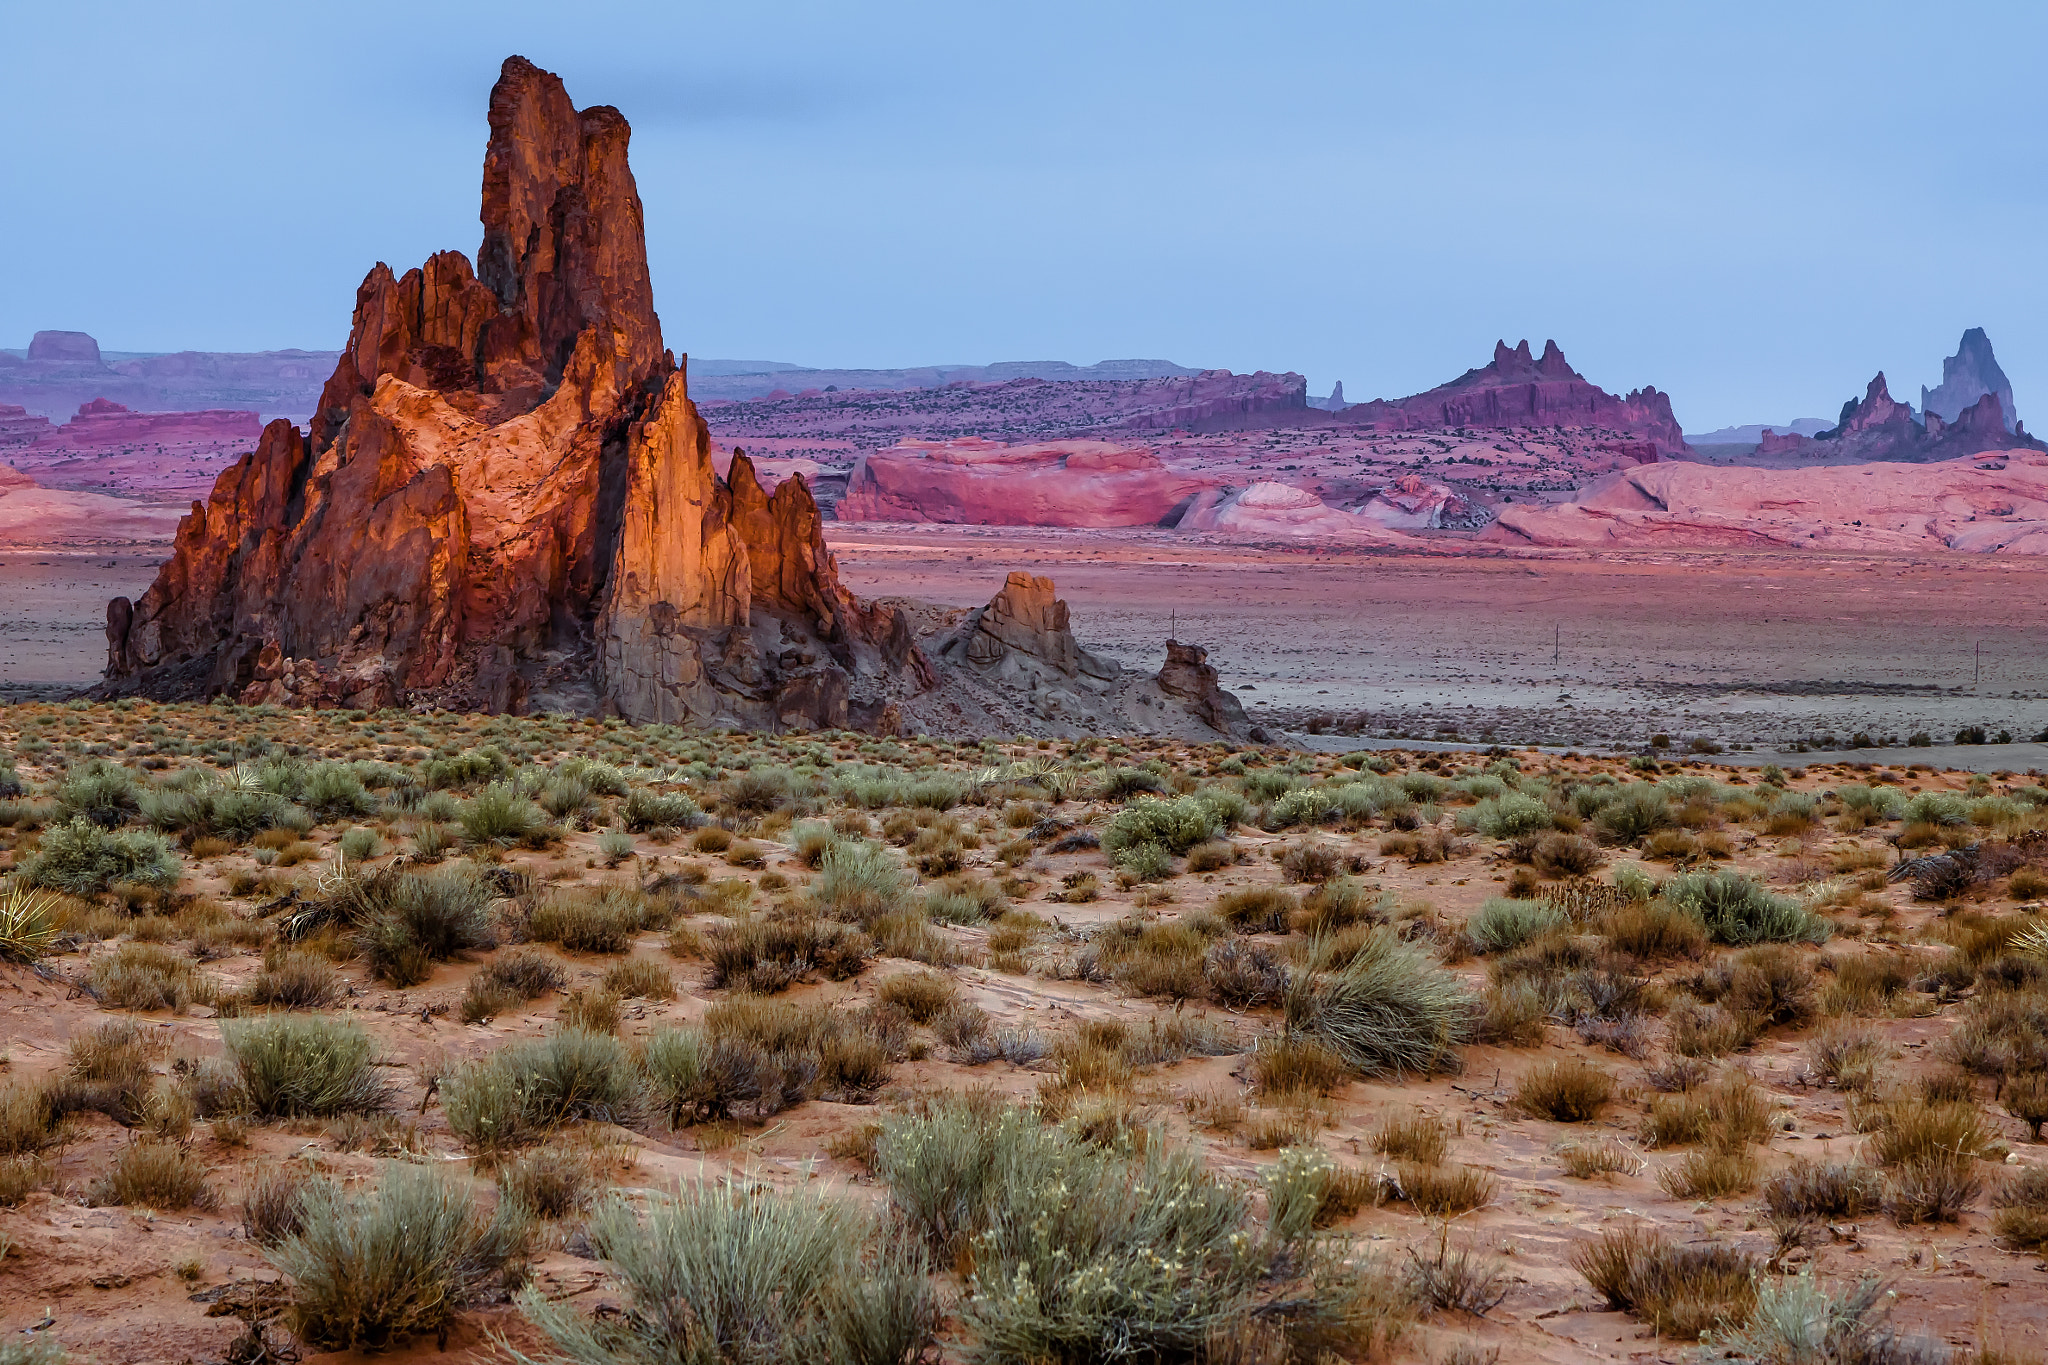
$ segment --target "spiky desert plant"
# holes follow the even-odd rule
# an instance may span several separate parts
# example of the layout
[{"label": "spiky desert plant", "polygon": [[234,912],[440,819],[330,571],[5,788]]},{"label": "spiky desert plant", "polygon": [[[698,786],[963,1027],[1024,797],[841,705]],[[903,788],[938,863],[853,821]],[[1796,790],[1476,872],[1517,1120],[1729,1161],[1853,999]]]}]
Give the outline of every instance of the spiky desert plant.
[{"label": "spiky desert plant", "polygon": [[0,960],[31,964],[44,954],[57,933],[54,917],[56,898],[51,894],[34,890],[18,881],[10,881],[4,892],[0,892]]}]

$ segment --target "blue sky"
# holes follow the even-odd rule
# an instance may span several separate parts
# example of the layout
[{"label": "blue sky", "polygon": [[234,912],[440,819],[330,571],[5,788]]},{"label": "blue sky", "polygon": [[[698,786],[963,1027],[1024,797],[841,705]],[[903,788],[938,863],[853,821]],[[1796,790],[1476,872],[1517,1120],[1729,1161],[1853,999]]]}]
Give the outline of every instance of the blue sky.
[{"label": "blue sky", "polygon": [[848,366],[1127,357],[1306,372],[1316,393],[1340,377],[1353,400],[1418,391],[1485,360],[1496,337],[1554,338],[1595,383],[1665,388],[1688,429],[1832,413],[1880,368],[1914,402],[1966,326],[1987,327],[2025,416],[2048,426],[2048,269],[2041,246],[2048,7],[1998,4],[1154,4],[674,3],[28,4],[8,0],[0,76],[11,116],[0,147],[1,346],[48,326],[89,330],[109,349],[338,347],[360,277],[378,258],[404,269],[440,247],[474,252],[485,99],[501,58],[516,51],[563,75],[578,104],[615,103],[630,118],[664,334],[679,352]]}]

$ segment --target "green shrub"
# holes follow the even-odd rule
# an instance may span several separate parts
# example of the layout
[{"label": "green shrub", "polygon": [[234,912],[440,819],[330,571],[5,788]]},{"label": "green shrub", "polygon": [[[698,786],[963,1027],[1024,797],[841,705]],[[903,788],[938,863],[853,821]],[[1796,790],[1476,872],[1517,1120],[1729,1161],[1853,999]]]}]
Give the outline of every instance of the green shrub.
[{"label": "green shrub", "polygon": [[1161,881],[1171,877],[1175,872],[1174,857],[1158,844],[1146,843],[1121,849],[1114,857],[1115,865],[1132,881],[1141,883]]},{"label": "green shrub", "polygon": [[350,862],[362,862],[379,855],[383,849],[382,840],[374,830],[358,826],[346,831],[336,843],[344,859]]},{"label": "green shrub", "polygon": [[325,821],[365,816],[376,812],[377,803],[352,765],[338,762],[323,762],[312,767],[307,773],[303,788],[298,797],[299,804]]},{"label": "green shrub", "polygon": [[1284,1009],[1289,1031],[1307,1033],[1335,1053],[1353,1070],[1363,1075],[1454,1070],[1458,1065],[1457,1048],[1470,1031],[1475,1006],[1457,979],[1418,947],[1405,942],[1389,927],[1372,929],[1348,964],[1334,972],[1300,974],[1290,985]]},{"label": "green shrub", "polygon": [[19,877],[27,884],[86,898],[106,890],[111,883],[122,882],[160,889],[174,888],[182,875],[182,865],[168,840],[156,832],[132,830],[107,830],[80,816],[46,831],[35,853],[20,868]]},{"label": "green shrub", "polygon": [[1287,792],[1276,798],[1268,809],[1266,822],[1272,829],[1282,829],[1305,825],[1321,824],[1338,812],[1329,792],[1320,789],[1304,788]]},{"label": "green shrub", "polygon": [[1196,844],[1220,835],[1225,827],[1214,806],[1200,795],[1166,799],[1142,795],[1118,811],[1101,833],[1101,847],[1112,858],[1125,849],[1153,843],[1171,854],[1180,855]]},{"label": "green shrub", "polygon": [[1479,952],[1486,953],[1510,951],[1568,922],[1565,912],[1547,902],[1491,897],[1465,923],[1465,932]]},{"label": "green shrub", "polygon": [[568,1121],[630,1122],[638,1112],[642,1098],[637,1072],[624,1045],[612,1035],[567,1028],[549,1037],[509,1044],[482,1060],[460,1067],[442,1082],[443,1103],[451,1130],[467,1145],[482,1150],[520,1145]]},{"label": "green shrub", "polygon": [[809,899],[819,912],[831,918],[866,925],[900,909],[910,886],[910,877],[885,847],[862,841],[848,841],[826,851],[821,857],[820,872],[808,888]]},{"label": "green shrub", "polygon": [[1969,823],[1967,802],[1961,794],[1950,792],[1926,792],[1913,795],[1905,801],[1900,817],[1908,824],[1924,823],[1942,826],[1960,826]]},{"label": "green shrub", "polygon": [[1629,783],[1604,793],[1592,817],[1593,823],[1604,837],[1615,843],[1629,844],[1672,824],[1672,814],[1665,790],[1652,783]]},{"label": "green shrub", "polygon": [[635,855],[637,846],[632,836],[624,830],[608,829],[599,833],[596,842],[597,852],[609,868]]},{"label": "green shrub", "polygon": [[468,841],[474,844],[512,844],[528,839],[545,825],[547,819],[541,809],[510,782],[492,782],[463,804],[457,818]]},{"label": "green shrub", "polygon": [[1481,799],[1468,814],[1472,827],[1487,838],[1510,839],[1548,828],[1552,821],[1551,809],[1540,799],[1521,793],[1507,793]]},{"label": "green shrub", "polygon": [[65,820],[81,820],[109,829],[119,826],[139,809],[139,795],[134,774],[124,767],[104,759],[95,758],[70,769],[56,788],[55,795],[59,812]]},{"label": "green shrub", "polygon": [[588,1221],[589,1241],[625,1291],[626,1312],[606,1323],[536,1290],[522,1295],[521,1308],[567,1359],[588,1364],[668,1361],[683,1365],[766,1365],[770,1362],[843,1362],[847,1365],[885,1365],[928,1358],[941,1310],[924,1263],[890,1246],[871,1214],[824,1192],[766,1193],[701,1182],[648,1198],[644,1221],[625,1198],[613,1194]]},{"label": "green shrub", "polygon": [[412,985],[427,978],[433,961],[443,961],[469,949],[487,946],[494,941],[489,916],[492,888],[477,871],[466,869],[420,874],[387,867],[365,873],[352,870],[344,875],[332,901],[337,911],[355,927],[356,942],[376,974],[395,985]]},{"label": "green shrub", "polygon": [[1775,894],[1741,874],[1726,869],[1677,875],[1665,883],[1661,893],[1667,903],[1701,920],[1713,941],[1737,946],[1763,942],[1824,942],[1833,930],[1826,918],[1810,913],[1795,900]]},{"label": "green shrub", "polygon": [[308,1181],[299,1195],[300,1228],[264,1254],[293,1283],[289,1325],[302,1342],[315,1351],[379,1351],[400,1343],[411,1334],[442,1333],[460,1308],[522,1261],[531,1236],[531,1215],[514,1200],[500,1200],[494,1215],[485,1215],[460,1182],[436,1169],[388,1162],[373,1193],[349,1187],[323,1176]]},{"label": "green shrub", "polygon": [[142,794],[140,810],[155,828],[169,832],[189,831],[193,836],[223,838],[242,845],[267,828],[288,827],[306,815],[283,797],[261,789],[236,787],[205,787],[190,791],[159,791]]},{"label": "green shrub", "polygon": [[252,1111],[261,1117],[324,1117],[345,1113],[378,1111],[388,1103],[389,1093],[374,1064],[375,1045],[367,1033],[354,1023],[317,1016],[274,1015],[260,1018],[222,1020],[221,1040]]},{"label": "green shrub", "polygon": [[694,828],[704,823],[703,813],[694,800],[681,793],[663,794],[648,788],[634,788],[627,797],[621,812],[628,830],[637,833],[660,829],[683,829]]}]

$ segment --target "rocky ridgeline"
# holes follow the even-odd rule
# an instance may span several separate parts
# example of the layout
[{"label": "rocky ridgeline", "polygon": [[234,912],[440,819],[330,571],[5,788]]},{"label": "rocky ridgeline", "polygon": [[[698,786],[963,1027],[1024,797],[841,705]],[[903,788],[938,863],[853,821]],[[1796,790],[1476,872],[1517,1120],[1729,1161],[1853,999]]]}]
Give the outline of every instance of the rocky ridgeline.
[{"label": "rocky ridgeline", "polygon": [[1667,395],[1650,386],[1618,397],[1588,382],[1569,365],[1556,341],[1547,341],[1541,357],[1533,357],[1527,339],[1512,349],[1497,341],[1492,361],[1436,388],[1405,398],[1353,404],[1332,415],[1337,424],[1390,432],[1464,428],[1603,427],[1627,433],[1627,438],[1613,445],[1645,461],[1679,454],[1688,449]]},{"label": "rocky ridgeline", "polygon": [[106,360],[94,336],[73,330],[36,332],[24,356],[0,351],[0,405],[17,406],[42,417],[54,418],[100,399],[141,411],[241,409],[302,418],[313,410],[324,377],[333,369],[338,353],[294,349],[253,353],[182,352]]},{"label": "rocky ridgeline", "polygon": [[103,397],[84,402],[69,420],[60,425],[16,405],[0,405],[0,448],[12,454],[25,447],[27,452],[65,452],[92,453],[145,445],[218,446],[253,445],[262,428],[257,411],[217,410],[138,412]]}]

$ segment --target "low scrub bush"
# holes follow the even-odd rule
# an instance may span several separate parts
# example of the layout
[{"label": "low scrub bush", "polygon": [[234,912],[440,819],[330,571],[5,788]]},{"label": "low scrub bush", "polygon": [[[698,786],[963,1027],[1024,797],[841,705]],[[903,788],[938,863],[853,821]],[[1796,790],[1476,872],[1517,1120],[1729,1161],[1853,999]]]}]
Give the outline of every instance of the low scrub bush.
[{"label": "low scrub bush", "polygon": [[876,946],[869,936],[853,926],[804,915],[779,919],[753,916],[711,929],[704,934],[704,953],[710,968],[707,984],[715,989],[730,989],[770,995],[814,976],[843,981],[865,970]]},{"label": "low scrub bush", "polygon": [[1940,1365],[1951,1358],[1946,1344],[1926,1336],[1901,1334],[1886,1321],[1895,1295],[1874,1273],[1847,1287],[1830,1285],[1816,1278],[1811,1263],[1794,1274],[1760,1278],[1748,1323],[1716,1336],[1715,1345],[1733,1355],[1771,1365],[1802,1365],[1806,1362],[1842,1362],[1846,1365]]},{"label": "low scrub bush", "polygon": [[94,957],[87,979],[92,992],[106,1005],[129,1010],[182,1012],[188,1005],[211,996],[211,985],[201,978],[190,958],[163,944],[127,941],[111,952]]},{"label": "low scrub bush", "polygon": [[1478,951],[1488,953],[1509,951],[1565,924],[1568,919],[1563,911],[1545,902],[1491,897],[1466,920],[1464,932]]},{"label": "low scrub bush", "polygon": [[138,830],[107,830],[81,817],[45,831],[35,852],[20,866],[18,876],[23,883],[82,897],[97,895],[116,882],[161,889],[174,888],[182,875],[182,864],[167,838],[154,832]]},{"label": "low scrub bush", "polygon": [[1496,839],[1513,839],[1549,828],[1552,822],[1552,813],[1549,806],[1538,798],[1520,792],[1511,792],[1482,799],[1465,814],[1465,820],[1484,837]]},{"label": "low scrub bush", "polygon": [[1226,893],[1212,905],[1213,912],[1238,933],[1287,933],[1290,918],[1298,906],[1293,895],[1274,887],[1254,887]]},{"label": "low scrub bush", "polygon": [[865,926],[901,908],[911,885],[909,876],[884,847],[861,841],[851,841],[839,844],[822,855],[819,874],[808,887],[809,902],[825,917]]},{"label": "low scrub bush", "polygon": [[1575,1059],[1566,1059],[1538,1065],[1523,1074],[1515,1094],[1516,1105],[1533,1116],[1559,1122],[1586,1122],[1596,1118],[1613,1094],[1613,1076],[1599,1068]]},{"label": "low scrub bush", "polygon": [[455,1313],[492,1284],[515,1276],[531,1238],[530,1214],[514,1200],[499,1200],[495,1214],[486,1214],[457,1180],[433,1168],[390,1162],[373,1192],[350,1188],[324,1176],[310,1179],[300,1193],[300,1227],[266,1252],[267,1259],[293,1283],[288,1323],[300,1340],[315,1351],[380,1351],[418,1334],[444,1334]]},{"label": "low scrub bush", "polygon": [[622,953],[629,951],[633,937],[645,923],[645,900],[637,891],[614,887],[593,890],[558,889],[548,894],[534,909],[526,931],[533,941],[553,944],[569,952]]},{"label": "low scrub bush", "polygon": [[2048,1168],[2036,1165],[2023,1168],[2014,1174],[1993,1194],[1991,1202],[1994,1209],[1993,1226],[1998,1237],[2017,1250],[2039,1253],[2048,1246]]},{"label": "low scrub bush", "polygon": [[516,784],[509,782],[492,782],[460,805],[457,818],[466,839],[474,845],[508,845],[527,841],[547,827],[547,817],[538,805],[526,797]]},{"label": "low scrub bush", "polygon": [[1749,1320],[1762,1267],[1753,1256],[1718,1243],[1678,1244],[1660,1232],[1643,1229],[1604,1233],[1597,1241],[1579,1246],[1571,1255],[1572,1266],[1614,1310],[1627,1312],[1651,1325],[1658,1333],[1680,1340],[1696,1340],[1701,1333],[1718,1328],[1738,1327]]},{"label": "low scrub bush", "polygon": [[1208,995],[1217,1003],[1233,1009],[1244,1009],[1281,1004],[1288,985],[1287,970],[1267,945],[1233,937],[1211,943],[1203,957],[1202,974]]},{"label": "low scrub bush", "polygon": [[1618,951],[1649,959],[1681,958],[1698,959],[1706,953],[1710,940],[1704,924],[1693,915],[1661,900],[1632,901],[1611,911],[1600,920],[1599,928],[1611,946]]},{"label": "low scrub bush", "polygon": [[602,989],[622,998],[639,998],[653,1000],[672,1000],[676,994],[674,979],[668,968],[655,959],[635,957],[619,962],[607,970],[601,981]]},{"label": "low scrub bush", "polygon": [[124,1205],[163,1210],[210,1207],[216,1198],[206,1182],[204,1164],[187,1148],[173,1141],[132,1142],[121,1149],[109,1170],[91,1183],[87,1200],[95,1206]]},{"label": "low scrub bush", "polygon": [[1766,942],[1825,942],[1833,929],[1824,917],[1812,914],[1793,899],[1777,895],[1739,873],[1723,870],[1679,875],[1666,882],[1661,893],[1669,904],[1698,918],[1714,941],[1737,946]]},{"label": "low scrub bush", "polygon": [[1797,1160],[1765,1183],[1763,1191],[1766,1208],[1773,1217],[1790,1221],[1831,1220],[1852,1220],[1877,1212],[1884,1203],[1883,1178],[1877,1171],[1859,1164]]},{"label": "low scrub bush", "polygon": [[1425,953],[1390,929],[1373,929],[1349,963],[1334,972],[1303,974],[1291,984],[1285,1003],[1286,1025],[1291,1032],[1306,1033],[1338,1056],[1351,1069],[1363,1075],[1454,1070],[1459,1063],[1458,1048],[1472,1029],[1473,1003],[1458,980]]},{"label": "low scrub bush", "polygon": [[1102,851],[1112,856],[1124,849],[1152,843],[1175,855],[1183,854],[1196,845],[1226,833],[1226,826],[1215,805],[1198,794],[1169,799],[1141,795],[1118,811],[1101,833]]},{"label": "low scrub bush", "polygon": [[451,1131],[472,1149],[489,1150],[523,1145],[574,1119],[629,1124],[639,1112],[641,1099],[639,1073],[623,1043],[609,1034],[566,1028],[552,1036],[509,1044],[483,1059],[460,1067],[442,1081],[442,1099]]},{"label": "low scrub bush", "polygon": [[325,958],[312,953],[276,948],[266,954],[263,968],[252,980],[247,990],[247,1001],[253,1006],[308,1010],[325,1008],[341,998],[343,983],[334,968]]},{"label": "low scrub bush", "polygon": [[613,1321],[595,1320],[570,1301],[557,1302],[535,1289],[521,1296],[521,1308],[566,1358],[582,1362],[675,1361],[695,1365],[812,1361],[860,1364],[924,1360],[932,1349],[941,1308],[922,1259],[905,1253],[887,1240],[873,1217],[852,1203],[821,1192],[761,1193],[721,1184],[699,1183],[649,1197],[644,1215],[616,1194],[599,1206],[588,1224],[589,1239],[622,1288],[628,1308]]},{"label": "low scrub bush", "polygon": [[388,1089],[375,1070],[373,1041],[362,1028],[346,1021],[316,1016],[276,1015],[243,1020],[222,1020],[221,1040],[250,1111],[263,1118],[318,1117],[381,1110],[388,1101]]},{"label": "low scrub bush", "polygon": [[493,889],[480,873],[467,869],[419,874],[388,867],[365,872],[351,870],[339,876],[324,913],[351,926],[358,947],[374,973],[393,985],[410,986],[426,979],[434,964],[470,949],[488,946],[494,942],[489,915]]}]

